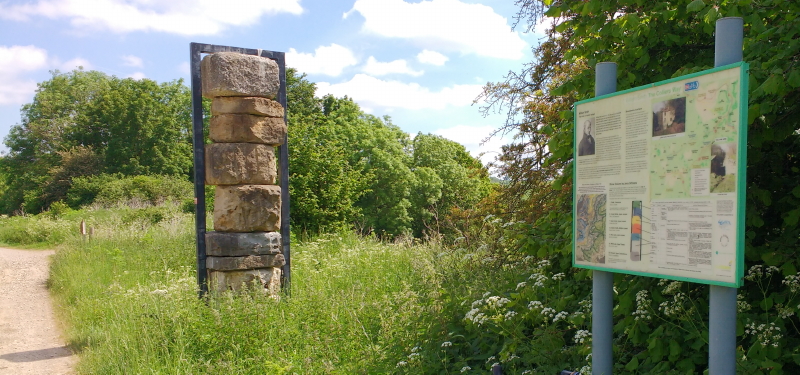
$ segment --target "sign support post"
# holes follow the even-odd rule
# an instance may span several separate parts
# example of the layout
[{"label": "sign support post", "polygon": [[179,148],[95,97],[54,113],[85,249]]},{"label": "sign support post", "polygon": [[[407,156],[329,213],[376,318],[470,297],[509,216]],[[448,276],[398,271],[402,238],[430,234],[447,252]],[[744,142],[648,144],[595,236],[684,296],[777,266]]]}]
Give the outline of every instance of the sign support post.
[{"label": "sign support post", "polygon": [[[599,375],[611,375],[613,367],[613,347],[612,343],[613,329],[613,272],[593,270],[592,322],[592,373]],[[595,82],[595,97],[615,92],[617,87],[617,64],[613,62],[599,62],[595,68],[596,73]]]},{"label": "sign support post", "polygon": [[[736,326],[737,304],[737,288],[714,285],[710,285],[709,312],[709,375],[734,375],[736,371]],[[743,57],[743,19],[739,17],[728,17],[717,20],[715,34],[715,68],[742,61]],[[747,106],[748,102],[740,105]]]}]

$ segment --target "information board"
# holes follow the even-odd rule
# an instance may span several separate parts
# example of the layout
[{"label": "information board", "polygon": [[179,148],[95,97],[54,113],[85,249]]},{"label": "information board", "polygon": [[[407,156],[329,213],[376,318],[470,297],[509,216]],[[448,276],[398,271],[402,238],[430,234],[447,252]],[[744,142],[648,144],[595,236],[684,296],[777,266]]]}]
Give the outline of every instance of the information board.
[{"label": "information board", "polygon": [[735,287],[740,286],[743,274],[748,64],[738,63],[579,102],[574,107],[575,130],[573,212],[573,265],[577,267]]}]

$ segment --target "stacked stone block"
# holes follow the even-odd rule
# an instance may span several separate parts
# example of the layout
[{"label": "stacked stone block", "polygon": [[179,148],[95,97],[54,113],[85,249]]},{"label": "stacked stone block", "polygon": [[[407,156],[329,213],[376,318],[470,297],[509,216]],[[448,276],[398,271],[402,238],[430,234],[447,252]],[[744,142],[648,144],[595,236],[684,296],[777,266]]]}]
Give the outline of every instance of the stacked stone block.
[{"label": "stacked stone block", "polygon": [[206,233],[206,248],[209,290],[219,292],[227,290],[237,291],[246,286],[258,286],[273,294],[279,291],[281,267],[286,263],[281,248],[280,222],[281,200],[281,188],[276,185],[278,178],[275,147],[283,142],[287,131],[282,106],[274,100],[280,86],[278,66],[274,61],[256,56],[225,52],[207,55],[201,62],[202,95],[212,100],[209,137],[212,142],[205,148],[206,184],[216,185],[213,219],[215,231]]}]

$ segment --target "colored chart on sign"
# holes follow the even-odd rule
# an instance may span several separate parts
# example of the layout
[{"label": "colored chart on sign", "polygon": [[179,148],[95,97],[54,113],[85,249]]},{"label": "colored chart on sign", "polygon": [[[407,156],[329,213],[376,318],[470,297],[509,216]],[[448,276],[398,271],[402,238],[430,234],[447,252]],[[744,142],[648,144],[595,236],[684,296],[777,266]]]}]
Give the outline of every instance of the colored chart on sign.
[{"label": "colored chart on sign", "polygon": [[641,261],[642,235],[642,201],[632,201],[631,233],[631,250],[630,255],[632,261]]}]

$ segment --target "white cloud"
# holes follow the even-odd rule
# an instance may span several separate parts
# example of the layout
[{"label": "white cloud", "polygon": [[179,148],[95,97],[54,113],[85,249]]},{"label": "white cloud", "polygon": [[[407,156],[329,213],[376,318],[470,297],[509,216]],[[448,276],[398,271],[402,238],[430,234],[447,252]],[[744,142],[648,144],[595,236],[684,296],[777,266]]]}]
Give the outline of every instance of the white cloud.
[{"label": "white cloud", "polygon": [[147,77],[146,76],[144,73],[140,72],[135,72],[125,77],[127,78],[131,78],[135,80],[141,80]]},{"label": "white cloud", "polygon": [[442,66],[449,60],[448,57],[442,54],[435,51],[428,50],[424,50],[417,55],[417,59],[419,62],[438,66]]},{"label": "white cloud", "polygon": [[321,46],[315,49],[314,54],[306,53],[299,53],[294,48],[290,48],[286,55],[286,62],[288,66],[295,68],[301,73],[314,74],[322,74],[330,76],[339,76],[345,67],[356,65],[358,61],[351,51],[347,48],[334,43],[329,46]]},{"label": "white cloud", "polygon": [[383,80],[364,74],[356,74],[350,81],[334,84],[323,82],[317,83],[317,94],[321,96],[327,94],[331,94],[338,97],[347,95],[364,107],[372,107],[418,109],[440,109],[450,106],[469,106],[482,90],[482,85],[456,85],[434,92],[416,83],[405,83],[397,81]]},{"label": "white cloud", "polygon": [[139,57],[132,55],[123,55],[121,57],[123,61],[123,66],[134,67],[142,68],[144,67],[143,60]]},{"label": "white cloud", "polygon": [[47,68],[49,64],[46,50],[31,45],[26,46],[0,46],[0,105],[13,104],[21,104],[29,101],[36,89],[36,81],[32,79],[27,79],[23,77],[26,73]]},{"label": "white cloud", "polygon": [[57,69],[61,71],[70,71],[82,67],[87,70],[93,67],[88,60],[81,58],[76,58],[63,62],[57,57],[50,58],[46,50],[32,45],[24,46],[0,46],[0,105],[23,104],[31,100],[37,88],[37,81],[27,76],[46,69]]},{"label": "white cloud", "polygon": [[421,76],[425,71],[415,71],[408,66],[406,60],[401,59],[388,62],[379,62],[371,55],[363,69],[364,72],[370,75],[379,76],[390,74],[407,74],[413,76]]},{"label": "white cloud", "polygon": [[182,35],[214,35],[231,26],[246,26],[255,24],[263,15],[281,13],[302,14],[303,8],[299,5],[300,0],[173,0],[167,1],[145,0],[41,0],[32,3],[16,4],[0,3],[0,18],[21,21],[26,21],[34,17],[44,17],[50,19],[68,18],[73,27],[82,30],[108,30],[118,33],[141,31],[151,31],[172,33]]},{"label": "white cloud", "polygon": [[71,71],[82,67],[85,70],[89,70],[93,68],[92,64],[88,60],[81,58],[75,58],[62,63],[58,59],[54,59],[52,65],[57,66],[60,71]]},{"label": "white cloud", "polygon": [[453,50],[463,53],[472,53],[484,56],[509,59],[521,59],[527,44],[522,40],[517,32],[511,30],[506,18],[494,12],[491,7],[479,4],[467,4],[457,0],[433,0],[416,3],[407,3],[402,0],[357,0],[350,11],[344,14],[345,18],[354,12],[359,13],[366,19],[362,30],[386,37],[410,39],[426,47],[438,49]]},{"label": "white cloud", "polygon": [[502,137],[498,135],[493,137],[484,143],[483,141],[497,129],[493,126],[480,126],[458,125],[450,128],[436,129],[433,133],[462,144],[470,152],[473,157],[477,157],[482,153],[481,161],[485,164],[493,160],[500,155],[502,146],[510,142],[510,136]]}]

